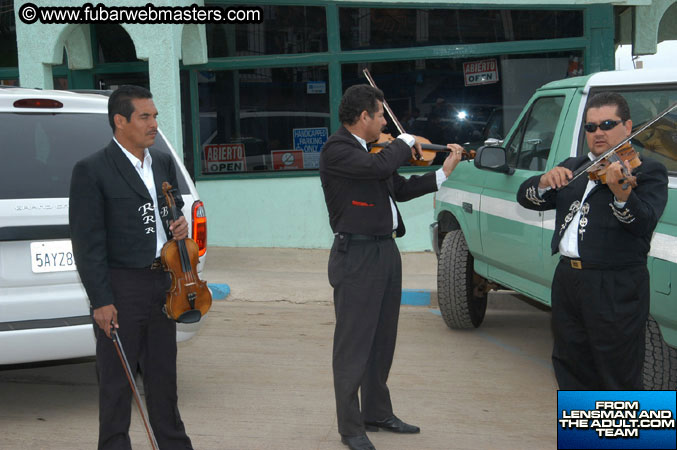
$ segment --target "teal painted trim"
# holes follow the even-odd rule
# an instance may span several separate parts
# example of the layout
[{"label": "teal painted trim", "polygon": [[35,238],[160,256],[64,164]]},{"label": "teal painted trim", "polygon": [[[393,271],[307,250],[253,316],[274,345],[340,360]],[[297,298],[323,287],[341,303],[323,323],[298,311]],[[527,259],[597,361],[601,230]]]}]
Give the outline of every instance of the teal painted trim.
[{"label": "teal painted trim", "polygon": [[[228,70],[249,69],[267,67],[288,67],[325,65],[333,63],[377,62],[383,61],[427,59],[499,55],[506,54],[519,54],[539,52],[548,52],[585,49],[589,40],[584,37],[544,40],[537,40],[458,45],[442,45],[387,49],[358,50],[338,52],[316,53],[289,55],[274,55],[210,58],[208,63],[189,67],[198,70]],[[331,38],[339,39],[338,35]]]},{"label": "teal painted trim", "polygon": [[607,4],[596,4],[588,7],[584,16],[584,34],[587,38],[588,42],[584,54],[584,73],[588,74],[601,71],[611,70],[615,70],[615,47],[614,38],[615,34],[613,5]]},{"label": "teal painted trim", "polygon": [[95,89],[94,83],[94,79],[93,74],[91,70],[73,70],[68,72],[69,74],[69,89]]},{"label": "teal painted trim", "polygon": [[247,56],[235,57],[230,57],[210,58],[208,63],[204,64],[190,66],[190,68],[201,70],[227,69],[230,70],[249,69],[267,67],[288,67],[325,65],[329,63],[330,59],[328,53],[306,53],[308,54]]},{"label": "teal painted trim", "polygon": [[0,68],[0,79],[18,79],[19,77],[19,72],[18,67],[13,67],[15,68]]},{"label": "teal painted trim", "polygon": [[[381,0],[346,1],[334,0],[259,0],[255,5],[274,5],[313,6],[317,7],[337,5],[342,7],[389,8],[442,9],[492,9],[503,10],[508,9],[519,10],[564,10],[581,9],[583,5],[576,5],[566,4],[562,0],[562,4],[546,5],[542,2],[533,2],[521,3],[517,0],[513,3],[497,4],[493,2],[482,3],[474,0],[458,0],[454,2],[419,0],[389,0],[385,1]],[[232,0],[206,0],[205,5],[242,5],[242,1]]]},{"label": "teal painted trim", "polygon": [[[339,58],[341,50],[340,47],[340,28],[338,6],[334,4],[330,4],[326,9],[327,34],[329,57],[329,105],[330,111],[338,111],[339,105],[343,94],[342,83],[341,63]],[[341,125],[337,114],[330,114],[330,130],[332,134],[337,131]]]},{"label": "teal painted trim", "polygon": [[67,77],[69,73],[69,71],[66,65],[61,65],[59,66],[53,66],[52,69],[52,76],[55,77]]},{"label": "teal painted trim", "polygon": [[587,39],[583,37],[569,38],[546,40],[520,41],[459,45],[442,45],[392,49],[347,51],[342,53],[340,59],[341,63],[360,62],[369,62],[399,60],[434,59],[454,57],[464,57],[530,53],[539,52],[548,52],[583,49],[587,43]]},{"label": "teal painted trim", "polygon": [[199,137],[199,98],[198,91],[197,70],[188,70],[189,77],[190,107],[192,130],[193,156],[193,178],[198,180],[198,175],[201,174],[201,151]]},{"label": "teal painted trim", "polygon": [[148,61],[137,61],[135,62],[109,63],[97,64],[92,70],[94,74],[106,74],[125,73],[144,72],[148,72]]}]

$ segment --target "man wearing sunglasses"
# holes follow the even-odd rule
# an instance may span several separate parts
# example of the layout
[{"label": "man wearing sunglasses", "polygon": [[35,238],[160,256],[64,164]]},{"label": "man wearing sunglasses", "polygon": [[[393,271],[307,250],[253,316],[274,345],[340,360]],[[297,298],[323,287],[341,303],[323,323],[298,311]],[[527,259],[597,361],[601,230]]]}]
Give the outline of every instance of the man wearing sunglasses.
[{"label": "man wearing sunglasses", "polygon": [[[652,234],[667,202],[667,171],[663,165],[646,157],[641,157],[641,165],[632,170],[627,161],[610,163],[606,173],[606,185],[582,176],[572,181],[574,171],[620,143],[631,134],[632,126],[628,104],[618,93],[603,92],[593,96],[586,105],[584,129],[590,154],[568,158],[547,173],[529,178],[518,188],[517,201],[526,208],[536,210],[556,209],[555,231],[551,243],[552,254],[559,252],[560,260],[553,277],[551,297],[554,344],[552,360],[559,387],[564,390],[643,390],[642,368],[644,360],[645,332],[650,296],[647,260]],[[636,176],[637,186],[633,187],[624,180],[631,174]]]}]

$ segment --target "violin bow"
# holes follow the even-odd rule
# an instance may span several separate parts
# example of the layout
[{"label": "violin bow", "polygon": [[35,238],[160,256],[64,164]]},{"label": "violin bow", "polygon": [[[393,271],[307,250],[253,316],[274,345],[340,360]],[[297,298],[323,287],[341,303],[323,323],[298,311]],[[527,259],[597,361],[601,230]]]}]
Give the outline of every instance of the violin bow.
[{"label": "violin bow", "polygon": [[111,322],[111,337],[114,343],[118,355],[120,359],[135,399],[139,411],[152,446],[153,450],[160,450],[158,445],[152,429],[149,423],[141,403],[136,384],[119,336],[117,332],[113,326],[113,322]]},{"label": "violin bow", "polygon": [[[401,135],[406,133],[403,128],[399,121],[394,114],[384,97],[383,104],[384,108],[389,115],[391,119],[400,133]],[[369,83],[373,88],[378,89],[367,67],[362,70],[365,77],[366,77]],[[418,151],[415,152],[416,159],[421,160],[422,158]]]},{"label": "violin bow", "polygon": [[[587,163],[575,171],[572,178],[568,183],[567,186],[572,182],[583,174],[591,170],[602,161],[621,147],[630,141],[635,137],[640,134],[652,125],[676,108],[677,108],[677,102],[676,102],[652,119],[646,123],[618,144],[610,149],[606,151],[595,159]],[[560,187],[556,190],[562,189]]]}]

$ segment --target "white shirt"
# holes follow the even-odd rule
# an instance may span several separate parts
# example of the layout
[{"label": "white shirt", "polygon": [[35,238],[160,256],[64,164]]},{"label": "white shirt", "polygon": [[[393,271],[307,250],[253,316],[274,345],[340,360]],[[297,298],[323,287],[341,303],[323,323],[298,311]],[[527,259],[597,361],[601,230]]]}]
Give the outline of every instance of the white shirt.
[{"label": "white shirt", "polygon": [[[581,208],[580,208],[573,217],[570,223],[563,234],[558,247],[559,253],[563,256],[576,259],[581,258],[578,249],[578,232],[581,216]],[[595,181],[589,180],[583,195],[580,201],[580,205],[583,205],[590,192],[596,185]],[[546,192],[552,188],[550,186],[545,188],[538,188],[538,196],[541,197]],[[614,197],[614,203],[617,208],[623,208],[626,202],[618,202]],[[591,161],[596,158],[591,152],[588,155]]]},{"label": "white shirt", "polygon": [[150,216],[147,218],[148,222],[146,225],[146,232],[151,233],[155,232],[156,236],[156,258],[160,256],[162,247],[167,241],[167,236],[162,225],[158,205],[157,195],[152,168],[152,158],[147,148],[144,151],[144,158],[143,162],[126,149],[114,138],[113,138],[133,166],[148,190],[153,202],[154,217]]},{"label": "white shirt", "polygon": [[[389,196],[390,203],[393,220],[393,231],[395,231],[398,227],[397,210],[395,206],[393,199]],[[441,168],[436,171],[436,179],[438,191],[441,186],[443,182],[447,180],[447,176]],[[414,137],[406,133],[402,133],[396,138],[402,140],[411,147],[413,147],[415,143]],[[365,140],[358,136],[353,134],[353,135],[363,147],[367,152],[368,150],[366,140]]]}]

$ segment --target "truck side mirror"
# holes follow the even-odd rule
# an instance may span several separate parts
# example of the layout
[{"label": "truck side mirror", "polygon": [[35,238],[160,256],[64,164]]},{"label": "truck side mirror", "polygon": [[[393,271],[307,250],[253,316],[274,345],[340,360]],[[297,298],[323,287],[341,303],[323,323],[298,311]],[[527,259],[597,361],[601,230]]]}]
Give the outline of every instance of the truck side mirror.
[{"label": "truck side mirror", "polygon": [[475,166],[480,169],[489,170],[510,175],[512,175],[515,170],[507,164],[506,153],[505,149],[501,147],[491,146],[482,146],[477,151],[474,161]]}]

